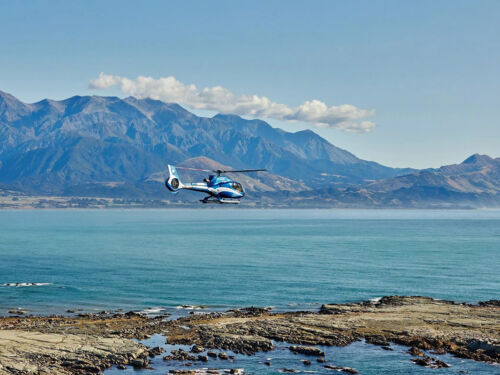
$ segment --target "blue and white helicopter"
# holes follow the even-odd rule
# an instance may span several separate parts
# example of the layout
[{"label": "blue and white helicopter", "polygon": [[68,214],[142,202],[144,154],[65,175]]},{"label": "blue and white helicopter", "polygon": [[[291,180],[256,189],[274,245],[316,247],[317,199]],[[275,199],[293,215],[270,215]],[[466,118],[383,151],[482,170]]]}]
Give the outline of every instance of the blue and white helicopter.
[{"label": "blue and white helicopter", "polygon": [[[169,175],[165,182],[165,186],[172,192],[176,193],[180,190],[185,189],[209,194],[203,199],[199,201],[203,203],[239,204],[241,198],[245,197],[245,191],[240,183],[232,180],[226,176],[222,176],[223,173],[240,173],[266,171],[266,169],[240,170],[210,170],[172,166],[168,164]],[[181,182],[176,169],[180,169],[203,172],[214,173],[216,175],[211,175],[202,182],[185,183]]]}]

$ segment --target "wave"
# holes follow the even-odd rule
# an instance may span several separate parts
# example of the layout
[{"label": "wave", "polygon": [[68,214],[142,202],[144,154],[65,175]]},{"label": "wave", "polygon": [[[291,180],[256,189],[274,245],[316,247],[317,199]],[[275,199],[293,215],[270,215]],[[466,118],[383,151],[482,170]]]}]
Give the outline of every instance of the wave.
[{"label": "wave", "polygon": [[203,305],[180,305],[175,307],[177,309],[194,310],[199,310],[207,308],[207,306]]},{"label": "wave", "polygon": [[316,373],[319,371],[311,370],[301,370],[303,371],[298,370],[294,371],[290,371],[287,369],[279,369],[278,372],[283,373],[293,372],[306,373]]},{"label": "wave", "polygon": [[319,302],[290,302],[292,303],[288,303],[287,306],[292,307],[301,307],[318,306],[322,304]]},{"label": "wave", "polygon": [[165,308],[159,307],[154,307],[150,308],[147,308],[139,312],[139,313],[144,314],[157,314],[162,312],[166,310]]},{"label": "wave", "polygon": [[1,286],[8,287],[21,287],[38,286],[42,286],[53,285],[50,283],[42,283],[24,282],[18,282],[14,283],[7,283],[1,284]]}]

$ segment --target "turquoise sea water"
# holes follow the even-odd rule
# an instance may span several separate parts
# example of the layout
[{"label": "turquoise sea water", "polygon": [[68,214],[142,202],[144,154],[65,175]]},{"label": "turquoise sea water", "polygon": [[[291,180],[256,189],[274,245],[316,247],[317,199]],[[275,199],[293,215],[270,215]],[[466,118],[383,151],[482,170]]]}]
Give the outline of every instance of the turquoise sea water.
[{"label": "turquoise sea water", "polygon": [[[321,303],[359,301],[390,295],[424,295],[437,298],[472,302],[500,298],[500,211],[340,210],[249,210],[222,207],[215,209],[156,210],[52,210],[0,211],[0,283],[49,283],[41,286],[0,286],[0,314],[6,314],[9,309],[20,307],[37,314],[60,313],[68,309],[98,310],[159,308],[181,315],[186,310],[175,308],[182,305],[203,305],[209,310],[248,306],[273,306],[278,310],[317,309]],[[329,348],[342,366],[361,367],[364,373],[383,373],[381,369],[405,368],[404,373],[453,372],[464,369],[470,373],[496,373],[499,367],[459,360],[451,370],[429,370],[413,365],[403,350],[383,353],[369,345],[359,343],[345,348]],[[255,359],[240,359],[236,366],[253,369],[253,373],[275,373],[278,367],[267,369]],[[276,356],[275,363],[291,361],[288,352],[284,349],[269,356]]]},{"label": "turquoise sea water", "polygon": [[204,305],[210,308],[227,308],[252,305],[291,309],[317,308],[317,303],[367,300],[386,295],[425,295],[438,298],[472,302],[500,297],[500,211],[334,210],[243,210],[224,207],[220,209],[154,210],[56,210],[0,211],[0,284],[19,282],[51,283],[42,287],[0,287],[0,313],[17,306],[36,312],[61,312],[68,308],[99,309],[143,309],[149,307],[175,308],[180,305]]}]

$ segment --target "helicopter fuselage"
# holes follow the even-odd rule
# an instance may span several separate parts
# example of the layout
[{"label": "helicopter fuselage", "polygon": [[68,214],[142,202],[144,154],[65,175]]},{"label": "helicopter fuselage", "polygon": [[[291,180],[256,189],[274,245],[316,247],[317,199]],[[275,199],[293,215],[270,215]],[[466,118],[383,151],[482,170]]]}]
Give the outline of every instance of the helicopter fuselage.
[{"label": "helicopter fuselage", "polygon": [[185,189],[197,191],[206,193],[216,198],[220,198],[239,199],[244,197],[245,193],[240,183],[236,182],[225,176],[211,176],[204,182],[184,184],[183,188]]}]

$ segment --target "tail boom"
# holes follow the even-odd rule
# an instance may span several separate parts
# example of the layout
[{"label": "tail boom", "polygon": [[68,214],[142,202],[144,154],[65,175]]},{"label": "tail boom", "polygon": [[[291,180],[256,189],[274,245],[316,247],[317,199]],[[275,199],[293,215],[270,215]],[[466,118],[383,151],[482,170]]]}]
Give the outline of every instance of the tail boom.
[{"label": "tail boom", "polygon": [[208,188],[206,183],[183,183],[180,179],[175,166],[171,165],[168,165],[169,175],[167,179],[165,180],[165,184],[166,188],[172,192],[177,193],[179,190],[184,189],[190,190],[207,193],[213,195],[212,191]]}]

